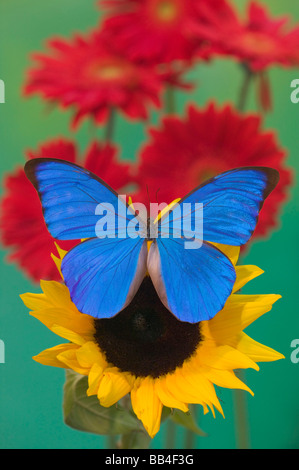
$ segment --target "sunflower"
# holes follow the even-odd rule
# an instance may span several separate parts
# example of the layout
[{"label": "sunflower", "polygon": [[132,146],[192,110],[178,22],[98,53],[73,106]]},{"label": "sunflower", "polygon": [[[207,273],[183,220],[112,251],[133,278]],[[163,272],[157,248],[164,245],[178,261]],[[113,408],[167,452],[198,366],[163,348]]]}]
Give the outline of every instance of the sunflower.
[{"label": "sunflower", "polygon": [[[188,404],[201,404],[206,414],[210,410],[215,416],[215,409],[224,414],[215,390],[215,385],[226,388],[245,390],[254,394],[234,373],[234,369],[259,369],[257,362],[278,360],[284,357],[272,349],[256,342],[243,332],[246,327],[262,315],[271,310],[273,304],[279,299],[280,295],[243,295],[236,293],[249,281],[263,273],[257,266],[236,266],[237,279],[232,293],[223,309],[211,320],[193,324],[180,322],[162,305],[149,278],[145,278],[132,303],[113,319],[95,319],[79,312],[70,297],[69,291],[64,284],[53,281],[41,281],[42,294],[25,294],[20,297],[33,315],[56,334],[69,341],[44,351],[33,358],[39,363],[72,370],[88,378],[87,396],[96,395],[102,407],[110,407],[130,393],[133,410],[142,423],[151,438],[159,431],[163,406],[188,412]],[[218,245],[236,265],[240,249]],[[66,252],[60,249],[60,258],[54,257],[59,271],[62,259]]]},{"label": "sunflower", "polygon": [[[1,214],[0,219],[0,239],[3,247],[10,251],[8,262],[15,262],[35,283],[41,279],[61,280],[50,254],[55,250],[55,241],[46,228],[39,198],[34,188],[26,176],[22,166],[7,174],[4,180],[4,193],[0,201]],[[87,169],[98,175],[102,175],[115,189],[120,189],[128,185],[131,179],[129,165],[120,162],[117,158],[117,148],[109,144],[100,144],[96,142],[92,142],[83,156],[79,156],[79,152],[74,142],[63,138],[57,138],[42,143],[37,149],[27,151],[27,159],[38,158],[50,158],[63,159],[73,163],[79,163]],[[60,242],[63,249],[69,250],[77,243],[73,241]]]}]

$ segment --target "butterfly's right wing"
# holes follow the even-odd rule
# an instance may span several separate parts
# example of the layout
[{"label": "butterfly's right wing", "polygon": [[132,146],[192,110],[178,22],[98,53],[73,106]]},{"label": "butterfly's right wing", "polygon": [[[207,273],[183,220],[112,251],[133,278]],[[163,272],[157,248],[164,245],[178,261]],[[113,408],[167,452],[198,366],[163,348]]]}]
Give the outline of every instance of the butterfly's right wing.
[{"label": "butterfly's right wing", "polygon": [[97,318],[110,318],[124,308],[134,296],[146,273],[146,261],[147,251],[144,239],[134,235],[136,225],[133,219],[138,219],[138,223],[143,224],[136,215],[134,210],[111,188],[102,180],[87,170],[79,166],[65,161],[52,159],[35,159],[27,162],[25,168],[26,175],[35,187],[40,197],[45,221],[51,235],[59,240],[88,239],[68,252],[62,261],[61,270],[72,299],[79,311]]},{"label": "butterfly's right wing", "polygon": [[134,297],[146,274],[147,246],[145,240],[139,237],[135,239],[128,237],[123,239],[111,238],[100,239],[94,238],[81,243],[68,252],[62,261],[61,269],[66,284],[70,292],[71,298],[80,312],[90,315],[96,318],[111,318],[127,306]]},{"label": "butterfly's right wing", "polygon": [[108,230],[106,235],[112,236],[116,229],[119,236],[125,236],[125,232],[130,220],[134,219],[135,213],[117,193],[102,180],[88,170],[69,162],[61,160],[41,158],[28,160],[25,166],[25,173],[37,191],[41,201],[45,222],[49,231],[53,237],[59,240],[74,240],[92,238],[97,236],[96,229],[100,216],[106,215],[106,219],[108,223]]}]

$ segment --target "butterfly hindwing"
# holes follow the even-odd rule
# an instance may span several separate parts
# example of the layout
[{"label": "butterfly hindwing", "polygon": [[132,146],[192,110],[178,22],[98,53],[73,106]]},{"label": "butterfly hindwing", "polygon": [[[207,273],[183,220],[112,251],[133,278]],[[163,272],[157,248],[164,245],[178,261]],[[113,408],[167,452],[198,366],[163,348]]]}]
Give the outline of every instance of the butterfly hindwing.
[{"label": "butterfly hindwing", "polygon": [[128,305],[134,296],[146,274],[147,247],[145,241],[140,238],[136,239],[128,238],[121,239],[113,238],[98,239],[94,238],[81,243],[68,252],[62,261],[61,270],[72,299],[80,312],[88,314],[96,318],[111,318]]},{"label": "butterfly hindwing", "polygon": [[186,239],[159,239],[151,245],[148,260],[148,270],[160,299],[167,308],[181,321],[192,323],[211,319],[217,312],[221,310],[232,291],[236,276],[234,267],[228,258],[220,251],[209,243],[203,243],[199,249],[186,250],[184,246]]}]

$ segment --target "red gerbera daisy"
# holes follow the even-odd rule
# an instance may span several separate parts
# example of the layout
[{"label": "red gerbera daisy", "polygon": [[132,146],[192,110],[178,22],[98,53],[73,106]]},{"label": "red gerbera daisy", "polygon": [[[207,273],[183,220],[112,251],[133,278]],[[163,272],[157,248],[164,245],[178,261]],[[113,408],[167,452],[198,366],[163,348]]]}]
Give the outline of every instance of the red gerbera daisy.
[{"label": "red gerbera daisy", "polygon": [[203,10],[199,5],[198,7],[201,11],[202,21],[196,27],[199,36],[205,38],[211,42],[214,50],[221,54],[231,55],[247,65],[254,72],[264,70],[271,65],[291,66],[298,62],[299,36],[299,27],[289,28],[289,17],[276,18],[272,18],[265,7],[255,2],[250,2],[248,9],[248,17],[244,22],[240,19],[232,7],[227,3],[223,3],[221,10],[210,8],[208,4]]},{"label": "red gerbera daisy", "polygon": [[[12,173],[6,176],[4,182],[5,192],[0,202],[1,206],[0,224],[1,230],[1,241],[3,245],[11,250],[8,260],[18,264],[32,280],[37,281],[44,279],[61,280],[50,254],[56,252],[54,241],[46,227],[39,198],[33,186],[26,177],[23,168],[18,168]],[[28,158],[57,158],[80,164],[100,177],[116,189],[121,189],[130,182],[129,165],[118,162],[116,158],[117,150],[110,145],[91,144],[81,164],[75,143],[61,139],[47,142],[38,149],[27,153]],[[62,249],[68,250],[76,244],[76,242],[58,242]]]},{"label": "red gerbera daisy", "polygon": [[242,115],[228,105],[222,109],[217,109],[214,104],[210,104],[204,109],[198,109],[193,106],[188,107],[187,116],[183,118],[173,117],[164,118],[161,128],[151,128],[150,133],[151,139],[142,149],[136,178],[140,187],[133,199],[144,203],[148,201],[147,187],[149,188],[151,202],[156,202],[157,196],[159,202],[171,203],[175,199],[186,195],[200,184],[209,178],[223,172],[237,167],[256,166],[265,166],[276,168],[280,174],[280,183],[264,204],[254,236],[264,236],[276,225],[279,212],[282,203],[286,198],[291,179],[291,172],[285,166],[286,152],[277,144],[274,132],[266,132],[261,129],[261,117],[255,114]]},{"label": "red gerbera daisy", "polygon": [[[205,49],[200,47],[203,43],[192,33],[193,25],[198,19],[197,0],[106,0],[98,2],[109,11],[109,15],[104,21],[104,30],[127,51],[133,60],[141,60],[158,64],[179,60],[188,61],[195,57],[195,51],[199,55],[206,56]],[[208,0],[214,5],[218,0]],[[198,3],[206,3],[207,0],[202,0]]]},{"label": "red gerbera daisy", "polygon": [[162,78],[154,67],[129,60],[125,53],[115,49],[114,45],[101,33],[95,32],[85,37],[77,35],[72,40],[54,39],[49,42],[50,54],[35,54],[33,57],[38,64],[29,71],[25,91],[26,96],[37,93],[47,100],[60,103],[64,108],[73,106],[75,110],[73,125],[76,126],[82,118],[92,117],[96,123],[102,123],[106,121],[112,108],[120,110],[130,119],[146,119],[150,106],[160,107],[159,93],[162,87]]}]

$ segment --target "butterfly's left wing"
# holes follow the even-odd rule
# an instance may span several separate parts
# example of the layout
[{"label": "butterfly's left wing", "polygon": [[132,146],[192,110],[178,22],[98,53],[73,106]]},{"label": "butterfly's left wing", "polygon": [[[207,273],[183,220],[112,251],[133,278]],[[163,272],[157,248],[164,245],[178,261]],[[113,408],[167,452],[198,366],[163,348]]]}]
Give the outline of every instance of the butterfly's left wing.
[{"label": "butterfly's left wing", "polygon": [[190,218],[194,220],[196,216],[196,203],[201,203],[203,206],[202,210],[203,222],[203,235],[202,239],[210,242],[236,246],[241,246],[247,243],[256,227],[260,211],[266,199],[276,186],[279,180],[279,174],[277,170],[271,168],[257,167],[245,167],[228,171],[208,180],[193,191],[180,201],[180,205],[185,204],[190,204],[192,213],[187,214],[185,218]]},{"label": "butterfly's left wing", "polygon": [[162,303],[181,321],[192,323],[211,319],[216,313],[222,309],[228,297],[231,293],[236,277],[235,270],[231,262],[224,254],[211,244],[204,242],[198,249],[186,250],[184,244],[188,241],[183,238],[172,238],[166,239],[160,238],[151,244],[148,257],[148,271]]}]

